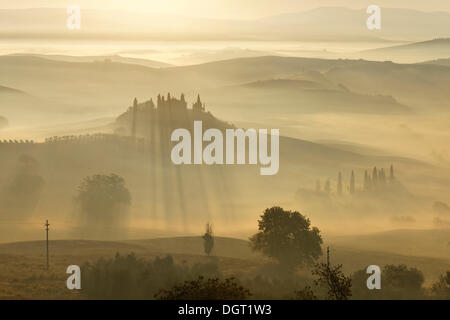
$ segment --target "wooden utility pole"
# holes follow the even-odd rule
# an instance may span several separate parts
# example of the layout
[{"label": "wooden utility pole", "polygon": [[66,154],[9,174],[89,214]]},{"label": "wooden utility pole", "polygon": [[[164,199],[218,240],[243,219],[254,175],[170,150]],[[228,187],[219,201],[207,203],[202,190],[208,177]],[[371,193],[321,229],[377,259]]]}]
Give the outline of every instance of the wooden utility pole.
[{"label": "wooden utility pole", "polygon": [[44,226],[46,227],[46,268],[48,271],[49,267],[49,247],[48,238],[49,224],[47,219],[46,222]]}]

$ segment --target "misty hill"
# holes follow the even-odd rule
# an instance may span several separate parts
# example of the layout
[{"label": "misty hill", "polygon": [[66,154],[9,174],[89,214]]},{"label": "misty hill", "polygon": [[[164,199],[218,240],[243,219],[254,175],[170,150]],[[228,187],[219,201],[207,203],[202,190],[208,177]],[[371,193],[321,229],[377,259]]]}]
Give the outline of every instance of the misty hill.
[{"label": "misty hill", "polygon": [[[211,128],[216,128],[223,131],[228,128],[236,128],[232,123],[228,123],[217,118],[209,111],[205,109],[206,103],[202,102],[199,94],[198,99],[193,105],[192,108],[188,108],[188,104],[185,99],[183,94],[179,100],[168,92],[167,98],[159,95],[155,104],[153,99],[139,103],[134,106],[129,106],[127,111],[118,116],[114,124],[115,129],[117,134],[128,136],[133,133],[133,126],[137,136],[147,139],[151,141],[155,141],[159,144],[169,140],[170,132],[177,128],[186,128],[192,132],[194,119],[202,121],[204,130]],[[289,162],[293,159],[299,159],[319,165],[320,162],[327,163],[330,161],[336,163],[368,162],[385,157],[392,160],[400,160],[400,158],[377,155],[366,156],[353,151],[347,150],[309,141],[281,136],[280,139],[280,151],[282,155]],[[286,82],[288,86],[293,85],[294,89],[299,91],[298,84],[302,85],[305,84],[307,88],[311,87],[315,88],[317,84],[306,81],[291,80],[285,81],[281,80],[281,87]],[[411,159],[402,158],[402,162],[410,162],[420,165],[425,164]],[[263,81],[262,86],[264,87],[267,83]],[[136,120],[134,126],[133,121],[134,115]],[[136,110],[134,114],[134,107]]]},{"label": "misty hill", "polygon": [[[127,243],[144,246],[148,250],[178,254],[187,254],[204,255],[203,244],[203,239],[200,237],[190,237],[159,238],[139,240],[127,241]],[[243,240],[239,239],[222,237],[215,237],[214,242],[214,255],[221,257],[228,257],[242,259],[263,259],[263,257],[258,253],[252,251],[247,240]]]},{"label": "misty hill", "polygon": [[0,94],[13,94],[20,95],[25,94],[24,92],[19,90],[3,86],[0,86]]},{"label": "misty hill", "polygon": [[[290,35],[294,33],[307,35],[311,37],[319,37],[325,35],[333,35],[339,38],[355,39],[357,37],[369,39],[375,35],[366,28],[365,22],[368,16],[365,8],[357,10],[340,7],[322,7],[303,12],[282,14],[270,17],[264,18],[260,20],[265,26],[272,26],[274,30],[279,30],[288,31]],[[400,8],[382,8],[382,28],[376,32],[376,37],[391,39],[400,38],[404,39],[442,36],[448,36],[450,28],[450,13],[446,12],[423,12]],[[413,25],[410,21],[414,21]],[[440,28],[448,28],[444,30]]]},{"label": "misty hill", "polygon": [[245,49],[237,47],[225,47],[227,48],[216,50],[204,50],[200,52],[195,52],[191,54],[184,55],[181,57],[171,60],[178,64],[177,61],[181,65],[186,65],[199,64],[209,62],[227,60],[241,58],[255,57],[277,55],[273,53],[268,51],[258,50]]},{"label": "misty hill", "polygon": [[327,78],[337,83],[340,83],[357,92],[362,92],[372,94],[382,94],[394,96],[397,100],[410,106],[432,109],[447,108],[450,93],[445,89],[450,80],[450,73],[449,68],[437,65],[417,64],[413,65],[409,64],[397,64],[390,62],[372,62],[368,63],[350,63],[346,67],[338,66],[325,73]]},{"label": "misty hill", "polygon": [[375,148],[360,144],[346,141],[334,140],[318,140],[313,142],[319,143],[335,148],[349,151],[365,155],[387,155],[385,151],[377,148]]},{"label": "misty hill", "polygon": [[358,249],[364,248],[368,250],[382,251],[408,255],[421,255],[425,256],[446,258],[450,257],[450,229],[418,230],[410,230],[404,229],[402,230],[395,230],[370,234],[349,236],[333,237],[332,240],[336,245],[342,245],[351,246]]},{"label": "misty hill", "polygon": [[10,87],[0,86],[1,115],[5,116],[10,120],[12,124],[19,125],[25,123],[32,123],[38,118],[42,119],[46,115],[39,115],[40,110],[45,110],[45,113],[50,112],[52,108],[42,99],[37,98],[22,90]]},{"label": "misty hill", "polygon": [[446,59],[439,59],[433,60],[422,62],[424,64],[432,64],[446,66],[450,67],[450,58]]},{"label": "misty hill", "polygon": [[445,53],[448,54],[450,49],[450,38],[437,38],[439,39],[434,39],[426,41],[418,42],[390,47],[375,49],[365,51],[368,52],[380,52],[387,51],[391,52],[398,51],[414,51],[415,54],[419,54],[421,51],[425,50],[427,51],[432,50],[437,53],[440,53],[437,51],[442,51],[441,54]]},{"label": "misty hill", "polygon": [[[95,35],[101,35],[108,38],[120,39],[130,35],[138,36],[142,39],[209,39],[213,36],[217,40],[225,39],[288,40],[321,40],[325,39],[358,40],[373,40],[380,37],[399,39],[421,39],[433,37],[448,37],[450,28],[450,13],[444,12],[423,12],[405,9],[383,8],[383,27],[375,34],[366,28],[365,23],[368,16],[365,9],[356,10],[336,7],[322,7],[307,11],[283,14],[254,20],[235,20],[192,18],[167,14],[124,13],[117,11],[83,10],[83,28],[75,35],[70,36],[80,38]],[[39,8],[41,9],[0,10],[0,29],[7,37],[18,33],[22,35],[37,33],[48,38],[66,36],[70,34],[65,22],[67,15],[64,8]]]},{"label": "misty hill", "polygon": [[237,86],[224,87],[214,90],[206,91],[208,99],[212,101],[214,105],[219,106],[226,107],[230,109],[235,108],[241,111],[246,110],[250,112],[269,112],[275,109],[288,113],[344,112],[353,113],[395,114],[396,113],[408,113],[411,109],[399,103],[393,98],[389,96],[360,94],[352,92],[344,86],[334,85],[307,80],[279,79],[273,80],[264,80]]},{"label": "misty hill", "polygon": [[450,55],[450,38],[439,38],[430,40],[389,47],[368,50],[362,52],[365,58],[376,60],[392,60],[406,62],[411,62],[435,59],[446,58]]},{"label": "misty hill", "polygon": [[128,107],[127,111],[118,116],[114,124],[115,131],[120,134],[125,135],[133,134],[137,136],[143,137],[154,142],[160,143],[165,140],[170,140],[170,133],[177,128],[191,128],[194,121],[202,121],[202,126],[205,130],[211,128],[215,128],[221,130],[228,128],[233,128],[233,126],[214,117],[211,113],[206,111],[205,104],[201,100],[200,95],[197,96],[197,101],[188,110],[188,104],[183,93],[179,100],[168,92],[167,97],[158,95],[155,105],[152,99],[139,103],[135,100],[133,106]]},{"label": "misty hill", "polygon": [[140,65],[151,68],[163,68],[173,66],[169,64],[157,61],[152,60],[135,58],[125,57],[119,55],[99,56],[81,56],[59,55],[50,55],[28,54],[11,54],[10,56],[26,56],[42,58],[52,60],[58,61],[75,62],[114,62],[128,64],[133,64]]},{"label": "misty hill", "polygon": [[[286,96],[286,89],[274,90],[281,86],[287,87],[294,96],[304,94],[305,90],[296,93],[292,86],[277,80],[306,80],[320,83],[319,89],[333,87],[334,91],[328,91],[324,96],[324,100],[337,104],[342,102],[333,101],[333,95],[344,103],[352,104],[352,110],[356,110],[356,104],[374,106],[366,109],[374,110],[401,109],[401,105],[432,108],[434,105],[443,107],[448,104],[449,95],[446,85],[450,80],[450,70],[443,66],[419,64],[397,64],[389,62],[377,62],[361,60],[333,60],[281,57],[272,56],[234,59],[189,66],[156,69],[133,64],[100,61],[96,62],[77,62],[57,61],[29,56],[0,56],[0,83],[8,87],[19,88],[29,93],[37,101],[23,102],[22,106],[32,106],[26,116],[39,115],[47,121],[69,115],[77,120],[86,120],[118,114],[134,95],[140,100],[145,100],[169,88],[178,95],[184,92],[187,100],[194,100],[197,92],[205,92],[205,99],[213,103],[211,111],[225,114],[230,105],[221,105],[221,101],[249,102],[245,95],[250,90],[244,85],[255,82],[252,87],[261,87],[259,94],[264,94],[262,84],[275,87],[269,91],[273,98],[282,101]],[[223,95],[220,88],[229,86],[243,86],[244,90],[234,94],[225,88]],[[278,103],[272,106],[281,114],[284,107]],[[308,94],[314,95],[309,98],[316,102],[320,95],[312,93],[309,88]],[[6,109],[14,113],[15,104],[6,105]],[[206,89],[214,89],[210,98]],[[11,119],[20,124],[20,119]],[[260,111],[252,107],[253,112]],[[323,108],[324,102],[318,109]]]}]

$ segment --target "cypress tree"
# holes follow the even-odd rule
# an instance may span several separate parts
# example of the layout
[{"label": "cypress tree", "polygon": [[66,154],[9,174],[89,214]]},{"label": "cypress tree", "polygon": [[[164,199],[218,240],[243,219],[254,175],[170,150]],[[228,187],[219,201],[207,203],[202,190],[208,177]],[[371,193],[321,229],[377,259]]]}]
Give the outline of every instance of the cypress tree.
[{"label": "cypress tree", "polygon": [[392,164],[391,163],[390,170],[390,181],[391,181],[395,180],[394,173],[394,169]]},{"label": "cypress tree", "polygon": [[327,179],[324,186],[324,191],[326,194],[330,194],[331,192],[330,180],[328,179]]},{"label": "cypress tree", "polygon": [[355,193],[355,178],[353,169],[351,173],[350,186],[350,193],[353,194]]},{"label": "cypress tree", "polygon": [[337,193],[338,195],[342,195],[342,175],[340,171],[338,175],[337,189]]},{"label": "cypress tree", "polygon": [[369,190],[369,178],[367,170],[365,170],[364,181],[364,190],[367,191]]},{"label": "cypress tree", "polygon": [[378,172],[376,167],[375,166],[373,170],[372,177],[373,184],[375,187],[378,183]]},{"label": "cypress tree", "polygon": [[138,103],[137,98],[134,98],[133,104],[132,115],[132,122],[131,131],[131,135],[134,139],[136,136],[136,131],[137,115]]},{"label": "cypress tree", "polygon": [[383,167],[380,171],[379,178],[380,185],[385,185],[386,183],[386,178],[384,169]]},{"label": "cypress tree", "polygon": [[320,180],[316,180],[316,192],[319,193],[321,192],[321,187]]}]

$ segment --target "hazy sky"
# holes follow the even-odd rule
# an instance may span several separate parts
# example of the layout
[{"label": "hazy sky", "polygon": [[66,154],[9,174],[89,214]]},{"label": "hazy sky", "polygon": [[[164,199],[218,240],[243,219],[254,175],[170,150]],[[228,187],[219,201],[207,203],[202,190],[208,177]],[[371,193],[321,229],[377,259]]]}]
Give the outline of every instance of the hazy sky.
[{"label": "hazy sky", "polygon": [[306,10],[321,6],[340,6],[356,8],[361,8],[366,7],[371,4],[375,4],[386,7],[392,7],[413,9],[427,11],[450,11],[450,0],[196,0],[21,0],[17,1],[5,0],[0,0],[0,8],[5,9],[39,7],[65,7],[70,4],[81,6],[83,8],[113,10],[117,9],[124,10],[155,13],[157,12],[178,14],[188,16],[216,18],[233,18],[248,19],[289,12]]}]

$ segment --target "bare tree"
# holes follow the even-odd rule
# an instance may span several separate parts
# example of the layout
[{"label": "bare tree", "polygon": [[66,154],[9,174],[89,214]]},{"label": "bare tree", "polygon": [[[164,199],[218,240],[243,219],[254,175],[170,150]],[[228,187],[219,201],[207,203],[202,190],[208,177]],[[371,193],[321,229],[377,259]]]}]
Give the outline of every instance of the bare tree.
[{"label": "bare tree", "polygon": [[327,263],[316,264],[315,268],[312,272],[312,274],[318,276],[318,279],[314,281],[317,286],[325,287],[328,291],[328,299],[333,300],[347,300],[352,296],[351,290],[352,282],[350,277],[345,276],[342,270],[342,265],[331,266],[330,262],[329,253],[329,248],[327,248]]}]

